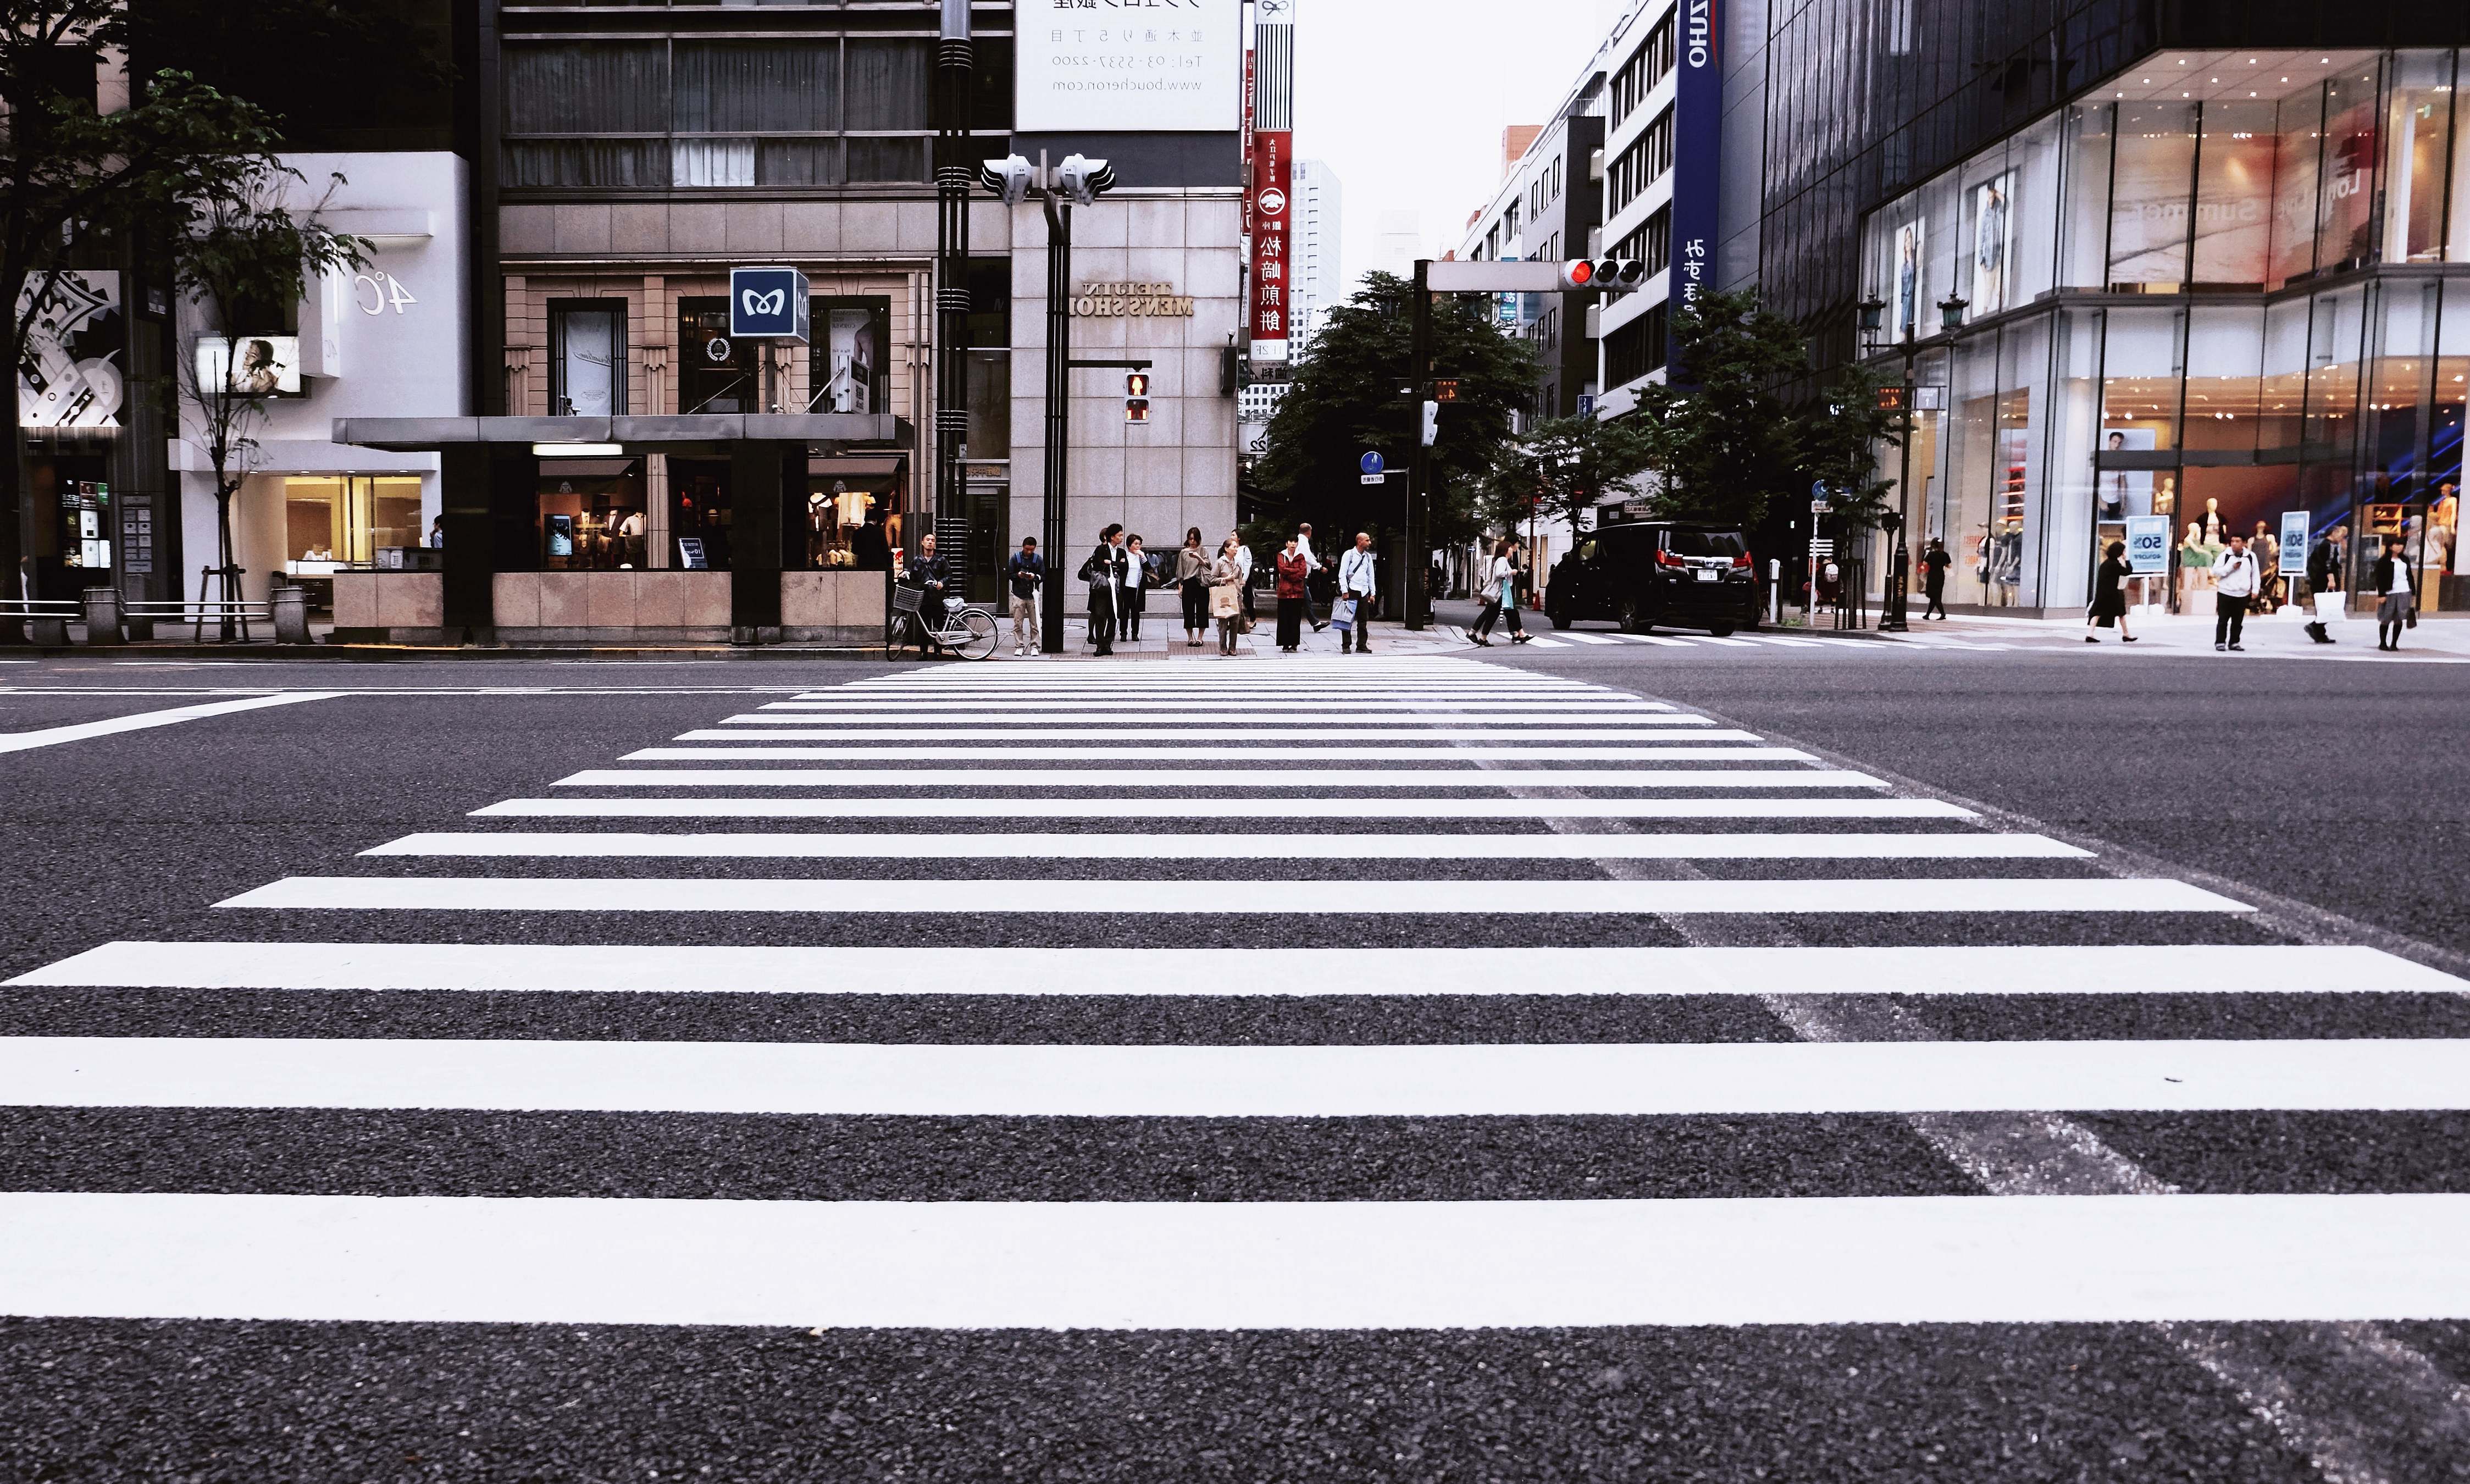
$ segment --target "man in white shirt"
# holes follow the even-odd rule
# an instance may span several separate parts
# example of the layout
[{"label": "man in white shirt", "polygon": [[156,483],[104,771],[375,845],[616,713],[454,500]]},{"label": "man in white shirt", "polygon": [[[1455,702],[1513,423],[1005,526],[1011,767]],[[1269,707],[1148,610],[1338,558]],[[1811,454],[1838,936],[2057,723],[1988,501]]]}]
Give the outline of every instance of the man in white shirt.
[{"label": "man in white shirt", "polygon": [[1308,523],[1300,523],[1297,528],[1296,540],[1298,553],[1306,563],[1307,576],[1304,616],[1316,634],[1327,627],[1327,621],[1314,617],[1313,580],[1311,574],[1317,573],[1325,564],[1315,554],[1312,543],[1313,527]]},{"label": "man in white shirt", "polygon": [[1369,534],[1359,532],[1354,545],[1340,561],[1338,584],[1340,601],[1353,599],[1355,607],[1352,628],[1342,638],[1341,652],[1368,653],[1369,625],[1376,590],[1373,553]]},{"label": "man in white shirt", "polygon": [[2240,651],[2244,614],[2260,580],[2259,568],[2254,555],[2248,550],[2245,536],[2233,533],[2228,539],[2228,549],[2216,559],[2212,570],[2216,595],[2216,651]]}]

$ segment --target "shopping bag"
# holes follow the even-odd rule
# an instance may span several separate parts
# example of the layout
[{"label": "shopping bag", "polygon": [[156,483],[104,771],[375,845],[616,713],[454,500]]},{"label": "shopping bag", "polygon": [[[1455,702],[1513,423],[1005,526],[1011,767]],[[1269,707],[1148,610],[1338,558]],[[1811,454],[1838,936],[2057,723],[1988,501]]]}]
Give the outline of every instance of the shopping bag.
[{"label": "shopping bag", "polygon": [[1332,604],[1330,624],[1343,632],[1351,632],[1354,622],[1357,606],[1357,600],[1350,598],[1340,598]]},{"label": "shopping bag", "polygon": [[2319,622],[2340,621],[2344,617],[2345,594],[2338,591],[2319,591],[2313,594],[2316,616]]}]

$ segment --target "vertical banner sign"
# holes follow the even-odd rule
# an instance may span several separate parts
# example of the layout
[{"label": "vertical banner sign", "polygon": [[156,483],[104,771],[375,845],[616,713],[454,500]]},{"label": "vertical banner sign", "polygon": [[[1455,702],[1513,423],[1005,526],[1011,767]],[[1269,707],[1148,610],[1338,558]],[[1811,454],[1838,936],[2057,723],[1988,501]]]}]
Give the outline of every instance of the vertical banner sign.
[{"label": "vertical banner sign", "polygon": [[1290,310],[1293,16],[1293,0],[1266,0],[1259,8],[1256,27],[1251,174],[1247,186],[1251,236],[1248,317],[1252,359],[1262,363],[1288,359]]},{"label": "vertical banner sign", "polygon": [[[1722,116],[1721,0],[1681,0],[1678,69],[1674,112],[1674,148],[1669,298],[1674,314],[1692,306],[1701,291],[1713,287],[1718,225],[1721,120]],[[1679,360],[1677,337],[1668,340],[1667,375],[1678,383],[1688,375]]]},{"label": "vertical banner sign", "polygon": [[2310,511],[2301,510],[2281,512],[2276,575],[2298,576],[2305,573],[2311,540]]},{"label": "vertical banner sign", "polygon": [[1241,231],[1247,243],[1254,230],[1251,194],[1248,183],[1252,180],[1255,121],[1254,106],[1256,91],[1255,52],[1247,46],[1244,59],[1241,177],[1247,187],[1243,202]]},{"label": "vertical banner sign", "polygon": [[2171,518],[2166,516],[2131,516],[2125,519],[2126,534],[2131,572],[2138,576],[2158,575],[2168,572],[2171,536]]}]

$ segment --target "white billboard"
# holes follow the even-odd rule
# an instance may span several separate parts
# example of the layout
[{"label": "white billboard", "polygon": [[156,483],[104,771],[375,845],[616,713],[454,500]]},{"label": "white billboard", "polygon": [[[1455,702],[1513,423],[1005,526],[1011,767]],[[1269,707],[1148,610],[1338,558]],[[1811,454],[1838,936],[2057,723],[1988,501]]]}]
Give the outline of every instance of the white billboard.
[{"label": "white billboard", "polygon": [[1016,89],[1014,129],[1019,132],[1085,131],[1235,131],[1241,128],[1242,40],[1240,0],[1015,0]]}]

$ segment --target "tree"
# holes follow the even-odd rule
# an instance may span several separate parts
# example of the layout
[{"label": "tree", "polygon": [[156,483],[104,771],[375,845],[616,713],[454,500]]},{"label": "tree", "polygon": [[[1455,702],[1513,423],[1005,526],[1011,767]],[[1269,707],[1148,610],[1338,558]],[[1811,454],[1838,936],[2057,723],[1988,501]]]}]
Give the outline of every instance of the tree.
[{"label": "tree", "polygon": [[1701,293],[1694,308],[1675,313],[1670,325],[1679,362],[1688,368],[1688,384],[1649,383],[1633,414],[1653,445],[1652,470],[1661,477],[1656,499],[1664,516],[1754,526],[1769,501],[1797,488],[1795,425],[1775,391],[1781,381],[1806,370],[1807,355],[1802,333],[1792,321],[1761,309],[1753,290]]},{"label": "tree", "polygon": [[1819,400],[1800,415],[1796,434],[1803,473],[1812,484],[1825,483],[1833,520],[1845,535],[1857,538],[1878,527],[1897,481],[1877,475],[1877,452],[1880,447],[1899,447],[1908,431],[1907,415],[1900,409],[1880,406],[1880,378],[1858,363],[1845,365],[1822,389]]},{"label": "tree", "polygon": [[[258,108],[176,74],[163,73],[133,94],[130,106],[104,114],[95,107],[98,66],[126,50],[128,29],[123,0],[0,0],[0,352],[12,366],[23,363],[35,312],[59,292],[65,272],[110,260],[113,243],[159,242],[184,227],[202,203],[227,195],[276,144],[270,119]],[[21,534],[23,433],[17,417],[11,417],[8,450],[0,457],[0,583],[12,597],[25,578]],[[0,620],[0,638],[17,638],[14,620]]]},{"label": "tree", "polygon": [[[1394,525],[1403,515],[1402,479],[1379,487],[1361,484],[1357,461],[1366,450],[1381,452],[1393,469],[1404,470],[1418,429],[1417,396],[1409,390],[1411,359],[1410,283],[1394,275],[1374,271],[1347,302],[1330,310],[1270,423],[1256,475],[1268,535],[1283,536],[1299,520],[1325,533]],[[1537,372],[1527,343],[1502,335],[1491,319],[1489,296],[1434,295],[1431,345],[1437,375],[1458,382],[1457,401],[1442,406],[1432,461],[1433,538],[1436,545],[1476,535],[1474,501],[1502,447],[1510,440],[1513,414],[1533,405]]]},{"label": "tree", "polygon": [[1608,419],[1575,416],[1540,420],[1520,440],[1502,449],[1484,482],[1484,513],[1496,526],[1514,526],[1529,515],[1567,522],[1575,538],[1587,512],[1607,497],[1623,497],[1640,493],[1639,476],[1650,468],[1658,447],[1646,425],[1633,418]]},{"label": "tree", "polygon": [[315,205],[295,213],[287,200],[306,177],[262,154],[230,161],[228,176],[194,199],[192,220],[171,240],[175,288],[199,310],[204,325],[197,346],[179,359],[179,382],[212,471],[217,522],[217,561],[226,601],[239,598],[229,508],[254,464],[257,447],[252,431],[264,419],[272,370],[253,367],[242,331],[250,327],[250,312],[266,313],[300,298],[311,276],[365,267],[365,241],[332,233],[316,218],[343,177],[335,174]]}]

